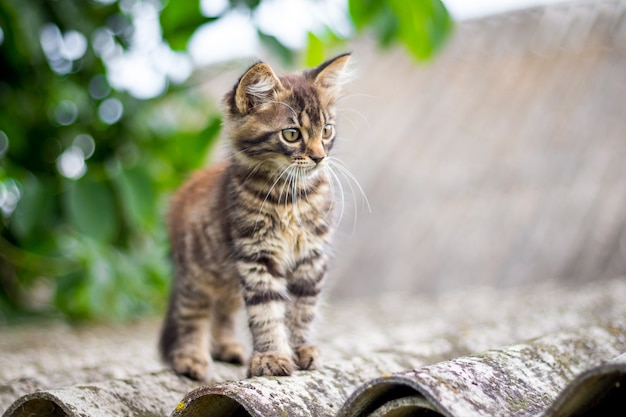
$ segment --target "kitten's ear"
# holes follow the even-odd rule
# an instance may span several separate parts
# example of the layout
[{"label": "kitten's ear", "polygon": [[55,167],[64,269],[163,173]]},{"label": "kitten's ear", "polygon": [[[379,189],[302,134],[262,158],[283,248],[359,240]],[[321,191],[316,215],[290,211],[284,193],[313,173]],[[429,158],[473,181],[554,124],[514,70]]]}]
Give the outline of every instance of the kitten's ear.
[{"label": "kitten's ear", "polygon": [[347,73],[346,69],[350,57],[350,53],[345,53],[327,61],[315,68],[308,71],[307,76],[312,80],[314,84],[327,89],[334,90],[338,93],[342,85],[347,81],[346,77]]},{"label": "kitten's ear", "polygon": [[239,112],[243,114],[247,112],[253,107],[271,100],[274,92],[277,88],[281,87],[281,82],[267,63],[259,62],[248,69],[240,79],[235,90],[235,104]]}]

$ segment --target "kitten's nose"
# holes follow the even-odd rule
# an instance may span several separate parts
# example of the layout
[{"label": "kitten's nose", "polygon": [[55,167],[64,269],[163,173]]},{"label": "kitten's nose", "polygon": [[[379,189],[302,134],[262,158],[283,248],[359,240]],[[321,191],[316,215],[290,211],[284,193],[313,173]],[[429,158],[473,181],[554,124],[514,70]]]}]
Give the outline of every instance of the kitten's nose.
[{"label": "kitten's nose", "polygon": [[309,155],[310,158],[317,164],[319,164],[325,157],[324,155],[320,156],[314,155]]}]

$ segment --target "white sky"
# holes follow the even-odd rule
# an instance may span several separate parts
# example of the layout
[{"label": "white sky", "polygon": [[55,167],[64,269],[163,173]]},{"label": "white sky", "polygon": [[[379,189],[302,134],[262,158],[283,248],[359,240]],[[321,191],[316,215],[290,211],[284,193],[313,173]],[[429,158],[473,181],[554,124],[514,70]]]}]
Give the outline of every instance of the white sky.
[{"label": "white sky", "polygon": [[544,4],[559,3],[563,3],[565,0],[442,0],[455,19],[460,20],[478,17],[504,12],[511,10],[525,8]]},{"label": "white sky", "polygon": [[[299,0],[265,0],[255,12],[253,19],[264,32],[277,37],[286,45],[293,48],[299,48],[305,45],[308,31],[316,32],[323,27],[322,23],[334,29],[336,33],[348,36],[351,29],[346,19],[347,11],[347,0],[329,0],[321,1]],[[254,30],[249,24],[248,16],[238,12],[232,12],[215,23],[204,27],[192,39],[189,49],[193,60],[197,65],[205,65],[237,57],[245,57],[253,55],[258,49],[259,43]],[[566,0],[442,0],[452,15],[457,20],[463,20],[550,3],[564,2]],[[221,13],[228,5],[227,0],[202,0],[203,10],[208,15]]]},{"label": "white sky", "polygon": [[[168,82],[183,82],[191,73],[193,64],[200,66],[227,61],[236,58],[245,58],[257,55],[260,45],[255,30],[250,23],[250,16],[240,11],[232,11],[215,22],[201,27],[192,38],[188,48],[190,57],[179,53],[173,53],[159,41],[158,11],[147,2],[136,2],[130,12],[137,15],[135,36],[138,46],[125,53],[113,50],[107,60],[109,71],[109,81],[114,87],[126,90],[137,98],[149,98],[159,95],[166,89]],[[300,0],[264,0],[252,17],[254,23],[266,33],[279,38],[283,44],[296,49],[306,46],[307,32],[319,33],[325,25],[344,37],[350,35],[351,27],[347,19],[347,0],[326,0],[322,1]],[[464,20],[544,4],[562,2],[566,0],[442,0],[456,20]],[[221,14],[228,5],[228,0],[202,0],[202,11],[208,16]]]}]

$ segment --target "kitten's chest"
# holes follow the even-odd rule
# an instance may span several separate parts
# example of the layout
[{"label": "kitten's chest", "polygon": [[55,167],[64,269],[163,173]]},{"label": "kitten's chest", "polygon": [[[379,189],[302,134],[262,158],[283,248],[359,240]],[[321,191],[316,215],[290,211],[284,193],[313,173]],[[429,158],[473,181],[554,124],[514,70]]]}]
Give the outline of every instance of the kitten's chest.
[{"label": "kitten's chest", "polygon": [[[328,233],[325,219],[321,217],[319,211],[307,204],[281,206],[276,212],[275,222],[276,220],[276,237],[281,243],[289,258],[296,260],[307,256],[314,251],[318,251],[324,247],[327,242]],[[318,232],[324,227],[324,233]]]},{"label": "kitten's chest", "polygon": [[304,215],[310,218],[310,213],[307,212],[303,214],[302,207],[295,205],[291,205],[287,206],[278,206],[275,212],[275,219],[277,226],[281,231],[289,233],[304,233],[303,227]]}]

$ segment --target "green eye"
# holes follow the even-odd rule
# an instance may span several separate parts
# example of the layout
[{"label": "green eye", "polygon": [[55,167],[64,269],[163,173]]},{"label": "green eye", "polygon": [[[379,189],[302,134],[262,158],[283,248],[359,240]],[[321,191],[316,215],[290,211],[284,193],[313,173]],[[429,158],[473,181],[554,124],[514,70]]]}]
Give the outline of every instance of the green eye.
[{"label": "green eye", "polygon": [[334,130],[334,126],[332,124],[328,124],[324,126],[322,133],[322,138],[325,139],[329,139],[333,134]]},{"label": "green eye", "polygon": [[290,129],[285,129],[281,131],[282,136],[285,140],[289,142],[293,142],[299,139],[300,135],[300,131],[298,129],[292,128],[288,128]]}]

